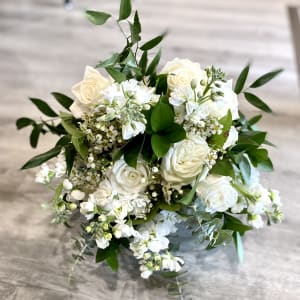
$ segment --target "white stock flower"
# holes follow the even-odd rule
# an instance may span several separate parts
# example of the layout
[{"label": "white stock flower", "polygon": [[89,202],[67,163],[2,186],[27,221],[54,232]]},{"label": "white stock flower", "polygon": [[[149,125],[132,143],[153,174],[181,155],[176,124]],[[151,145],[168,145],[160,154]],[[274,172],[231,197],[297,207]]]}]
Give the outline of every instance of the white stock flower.
[{"label": "white stock flower", "polygon": [[211,213],[218,212],[223,212],[236,205],[238,198],[238,192],[232,187],[231,182],[231,177],[214,175],[208,175],[204,181],[199,182],[198,187],[197,185],[196,191],[197,195],[205,202],[207,206],[206,210]]},{"label": "white stock flower", "polygon": [[65,156],[64,152],[61,152],[58,156],[55,165],[55,177],[58,178],[62,177],[67,174],[66,173],[67,168]]},{"label": "white stock flower", "polygon": [[110,80],[104,77],[95,69],[89,66],[86,66],[84,77],[82,81],[73,86],[72,91],[76,98],[74,103],[71,105],[70,109],[72,113],[76,118],[80,118],[85,112],[89,112],[94,106],[100,104],[102,100],[101,96],[101,92],[112,83]]},{"label": "white stock flower", "polygon": [[99,238],[95,240],[98,248],[103,249],[107,248],[109,245],[109,240],[105,239],[107,238],[102,237],[100,238]]},{"label": "white stock flower", "polygon": [[128,225],[127,223],[126,225],[124,220],[119,221],[118,219],[116,222],[117,223],[113,228],[113,233],[116,238],[119,239],[123,237],[130,238],[128,237],[137,236],[138,234],[138,233],[133,227]]},{"label": "white stock flower", "polygon": [[63,182],[63,188],[66,190],[72,190],[73,186],[73,185],[70,181],[69,179],[64,179]]},{"label": "white stock flower", "polygon": [[149,176],[149,170],[147,165],[144,161],[138,160],[136,168],[130,167],[125,161],[123,157],[121,159],[115,162],[111,170],[109,175],[109,179],[114,190],[119,194],[129,195],[138,194],[145,191],[148,184]]},{"label": "white stock flower", "polygon": [[140,268],[141,273],[141,277],[144,279],[148,279],[153,273],[153,270],[146,267],[145,265],[141,265]]},{"label": "white stock flower", "polygon": [[80,205],[80,213],[84,215],[87,219],[88,220],[92,219],[94,216],[94,203],[91,202],[91,201],[87,201],[85,202],[81,202]]},{"label": "white stock flower", "polygon": [[266,189],[260,184],[254,184],[252,185],[247,187],[248,192],[256,198],[256,199],[255,203],[251,202],[249,204],[248,209],[247,209],[249,213],[255,215],[259,215],[265,212],[266,211],[272,210],[272,203],[270,198],[269,191]]},{"label": "white stock flower", "polygon": [[42,184],[46,184],[50,183],[51,179],[55,176],[55,172],[49,168],[49,166],[45,163],[43,164],[42,164],[39,170],[36,175],[35,182],[42,183]]},{"label": "white stock flower", "polygon": [[262,218],[261,215],[252,215],[248,217],[248,223],[249,225],[255,227],[253,228],[259,229],[264,227],[264,223]]},{"label": "white stock flower", "polygon": [[226,149],[236,144],[236,143],[238,139],[238,132],[234,126],[230,126],[232,127],[230,128],[228,137],[223,146],[223,149]]},{"label": "white stock flower", "polygon": [[200,89],[200,81],[206,78],[206,74],[204,70],[202,70],[199,63],[195,63],[187,59],[180,59],[176,58],[168,63],[164,66],[160,73],[163,74],[168,74],[167,83],[168,81],[168,86],[171,91],[178,87],[185,87],[190,86],[192,81],[196,82]]},{"label": "white stock flower", "polygon": [[163,178],[167,183],[174,184],[183,185],[190,184],[202,170],[206,159],[209,153],[210,149],[208,145],[205,140],[197,136],[189,136],[184,140],[174,144],[169,150],[165,156],[162,161],[161,170],[161,174]]},{"label": "white stock flower", "polygon": [[178,272],[181,270],[182,266],[184,263],[183,259],[174,256],[169,253],[165,254],[164,254],[160,257],[162,257],[162,269],[171,271],[172,272]]},{"label": "white stock flower", "polygon": [[272,203],[279,207],[283,206],[282,205],[280,196],[279,191],[274,189],[270,189],[270,196]]},{"label": "white stock flower", "polygon": [[124,140],[128,140],[136,136],[141,133],[144,133],[146,127],[145,123],[137,121],[131,120],[133,121],[128,121],[128,122],[122,125],[122,136]]},{"label": "white stock flower", "polygon": [[79,201],[83,200],[85,197],[85,193],[77,189],[75,190],[73,190],[70,195],[71,195],[72,198]]}]

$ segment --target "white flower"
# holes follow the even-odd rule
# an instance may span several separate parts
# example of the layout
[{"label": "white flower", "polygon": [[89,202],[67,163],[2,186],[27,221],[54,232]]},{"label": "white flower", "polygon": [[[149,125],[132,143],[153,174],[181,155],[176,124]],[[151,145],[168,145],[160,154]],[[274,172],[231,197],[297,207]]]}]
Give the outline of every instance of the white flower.
[{"label": "white flower", "polygon": [[95,240],[98,248],[103,249],[107,248],[109,245],[109,240],[105,239],[107,238],[102,237],[100,238],[99,238]]},{"label": "white flower", "polygon": [[266,189],[260,184],[254,184],[252,185],[247,187],[248,192],[256,198],[256,199],[255,203],[251,202],[249,204],[248,209],[247,209],[250,214],[257,215],[264,213],[265,211],[269,211],[272,210],[272,204],[271,200],[269,196],[269,191]]},{"label": "white flower", "polygon": [[171,91],[178,87],[185,87],[190,86],[193,79],[197,84],[199,89],[201,88],[200,83],[201,80],[206,79],[206,74],[204,70],[202,70],[199,63],[195,63],[187,59],[181,59],[175,58],[175,59],[167,63],[163,68],[160,73],[163,74],[168,74],[167,83],[168,81],[168,86]]},{"label": "white flower", "polygon": [[282,205],[280,196],[279,191],[274,189],[270,189],[270,196],[272,203],[279,207],[283,206]]},{"label": "white flower", "polygon": [[43,164],[42,164],[39,170],[36,175],[35,181],[39,183],[46,184],[50,183],[51,179],[55,176],[55,172],[49,168],[49,166],[45,163]]},{"label": "white flower", "polygon": [[72,113],[76,118],[80,118],[85,112],[89,112],[95,105],[100,105],[102,100],[101,96],[101,92],[112,83],[110,80],[104,77],[95,69],[89,66],[87,66],[85,70],[84,76],[83,80],[74,86],[73,85],[72,91],[76,98],[74,103],[71,105],[70,109]]},{"label": "white flower", "polygon": [[231,208],[231,212],[234,213],[240,213],[244,210],[243,209],[247,208],[247,202],[243,199],[239,199],[237,203],[233,206]]},{"label": "white flower", "polygon": [[236,143],[238,139],[238,132],[234,126],[230,126],[232,127],[230,128],[228,137],[223,146],[223,149],[226,149],[236,144]]},{"label": "white flower", "polygon": [[238,198],[238,192],[232,187],[231,182],[231,177],[214,175],[210,175],[203,181],[199,182],[196,191],[197,195],[205,202],[207,206],[206,210],[211,213],[218,212],[223,212],[236,205]]},{"label": "white flower", "polygon": [[144,279],[148,279],[153,273],[153,270],[146,267],[145,265],[141,265],[140,268],[141,273],[141,277]]},{"label": "white flower", "polygon": [[122,194],[126,195],[127,194],[131,195],[140,193],[145,191],[148,184],[149,176],[149,170],[147,165],[144,161],[138,160],[136,168],[131,167],[125,162],[124,158],[122,158],[115,162],[113,166],[109,175],[109,179],[113,188],[118,194]]},{"label": "white flower", "polygon": [[137,121],[131,120],[133,121],[128,121],[128,122],[122,125],[122,136],[124,140],[128,140],[136,136],[141,133],[144,133],[146,127],[145,123]]},{"label": "white flower", "polygon": [[232,119],[235,120],[239,118],[238,107],[238,101],[237,96],[232,89],[232,80],[230,80],[226,82],[217,82],[220,86],[220,88],[216,88],[212,90],[212,93],[218,92],[222,92],[224,95],[222,96],[214,97],[214,100],[210,100],[205,102],[201,105],[202,109],[208,112],[209,114],[210,115],[219,119],[227,115],[228,111],[229,110],[230,110],[232,115]]},{"label": "white flower", "polygon": [[67,167],[66,162],[65,155],[62,151],[58,156],[55,165],[55,177],[58,178],[63,177],[66,173],[66,169]]},{"label": "white flower", "polygon": [[92,194],[90,194],[91,201],[98,206],[102,207],[103,208],[112,201],[112,199],[115,194],[113,191],[111,184],[108,179],[103,179],[105,180],[101,181],[99,185],[97,190]]},{"label": "white flower", "polygon": [[264,223],[262,218],[261,215],[252,215],[248,217],[248,223],[249,225],[255,227],[253,228],[259,229],[264,227]]},{"label": "white flower", "polygon": [[162,257],[162,269],[171,271],[172,272],[179,272],[181,269],[184,262],[181,258],[177,257],[174,256],[169,253],[165,254],[164,254],[160,257]]},{"label": "white flower", "polygon": [[197,136],[190,136],[186,139],[173,145],[169,150],[165,157],[163,158],[161,168],[161,174],[163,178],[167,183],[174,184],[183,185],[190,184],[202,170],[206,158],[209,153],[210,149],[205,140]]},{"label": "white flower", "polygon": [[72,198],[79,201],[83,200],[85,197],[85,193],[77,189],[75,190],[73,190],[70,195],[71,195]]},{"label": "white flower", "polygon": [[64,189],[66,190],[70,190],[73,188],[73,184],[69,181],[71,180],[65,179],[64,178],[63,185]]},{"label": "white flower", "polygon": [[138,234],[138,233],[133,227],[128,225],[127,223],[126,225],[124,220],[120,221],[117,220],[116,223],[117,223],[113,228],[113,233],[116,238],[119,239],[123,237],[129,238],[129,237],[133,236],[137,236]]},{"label": "white flower", "polygon": [[81,202],[80,205],[80,213],[84,215],[87,219],[88,220],[92,219],[94,216],[94,208],[95,208],[93,203],[91,201],[87,201],[85,202]]}]

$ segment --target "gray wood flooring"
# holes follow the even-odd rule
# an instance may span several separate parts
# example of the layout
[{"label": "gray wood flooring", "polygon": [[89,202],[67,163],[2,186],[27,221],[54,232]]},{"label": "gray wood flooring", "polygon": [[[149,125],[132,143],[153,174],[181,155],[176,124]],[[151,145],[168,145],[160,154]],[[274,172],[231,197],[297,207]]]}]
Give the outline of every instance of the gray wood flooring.
[{"label": "gray wood flooring", "polygon": [[[94,65],[100,60],[123,45],[122,37],[110,21],[105,28],[92,26],[83,18],[83,10],[87,8],[117,12],[118,0],[98,1],[74,1],[74,11],[62,10],[62,0],[0,0],[0,6],[0,247],[0,300],[58,300],[63,299],[96,300],[121,299],[144,300],[167,299],[164,283],[154,278],[147,282],[140,279],[134,262],[124,253],[119,274],[112,274],[105,265],[95,265],[92,260],[78,267],[74,284],[67,284],[68,261],[71,256],[70,243],[71,233],[63,227],[50,226],[51,212],[42,209],[41,204],[47,201],[51,195],[44,188],[34,183],[34,171],[21,172],[17,169],[31,156],[50,147],[53,138],[43,139],[39,150],[33,151],[28,144],[28,131],[16,132],[14,124],[15,118],[26,115],[40,116],[26,98],[32,96],[48,99],[52,103],[50,92],[59,91],[70,94],[70,87],[81,79],[85,64]],[[271,69],[284,66],[286,72],[260,92],[274,108],[276,114],[266,116],[261,127],[271,131],[270,138],[278,147],[270,150],[277,170],[264,178],[265,185],[278,188],[283,198],[285,218],[282,224],[248,234],[245,243],[245,264],[237,265],[233,247],[221,249],[208,253],[201,251],[186,238],[183,249],[189,274],[189,293],[193,299],[210,300],[295,300],[300,299],[300,199],[298,190],[300,183],[299,133],[300,129],[300,98],[297,84],[296,67],[287,16],[287,3],[299,5],[299,1],[271,0],[184,0],[136,0],[135,5],[140,9],[144,27],[144,38],[149,38],[168,29],[169,34],[164,43],[162,63],[176,56],[199,61],[203,66],[213,64],[223,67],[233,78],[249,60],[253,63],[251,78]],[[248,113],[253,112],[249,106],[242,104]]]}]

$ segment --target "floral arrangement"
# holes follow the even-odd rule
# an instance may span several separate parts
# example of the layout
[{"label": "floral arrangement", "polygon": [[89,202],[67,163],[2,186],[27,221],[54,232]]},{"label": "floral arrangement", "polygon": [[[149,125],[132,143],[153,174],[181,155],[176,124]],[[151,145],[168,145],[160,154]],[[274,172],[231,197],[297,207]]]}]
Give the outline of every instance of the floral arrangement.
[{"label": "floral arrangement", "polygon": [[[77,216],[82,229],[74,245],[76,252],[74,256],[76,263],[84,258],[85,254],[95,253],[97,262],[105,261],[115,272],[118,268],[118,253],[126,247],[138,261],[142,277],[147,278],[155,272],[177,276],[184,264],[184,258],[176,256],[176,243],[178,225],[189,232],[208,249],[234,242],[240,259],[242,261],[242,237],[246,231],[279,221],[282,217],[279,191],[264,188],[259,182],[259,170],[270,171],[274,168],[264,145],[272,145],[266,138],[266,133],[257,129],[256,124],[263,115],[257,115],[249,119],[239,111],[238,93],[242,95],[249,103],[266,112],[271,112],[270,107],[250,91],[262,86],[283,70],[276,70],[261,76],[245,89],[250,65],[243,69],[234,87],[223,71],[213,66],[202,69],[199,64],[186,59],[175,58],[158,70],[161,51],[153,55],[152,50],[162,41],[164,33],[140,45],[141,37],[141,26],[137,10],[133,15],[130,0],[121,0],[119,16],[116,21],[125,37],[126,45],[122,51],[99,63],[96,67],[105,69],[108,75],[104,76],[95,68],[87,66],[82,81],[72,87],[74,100],[60,93],[51,93],[67,112],[56,113],[43,99],[30,98],[31,102],[50,119],[37,122],[29,118],[17,119],[17,129],[32,126],[30,142],[33,147],[37,146],[40,134],[51,133],[61,137],[52,149],[29,160],[21,169],[40,167],[35,180],[56,191],[50,204],[55,214],[53,223],[69,224],[76,221]],[[113,17],[106,12],[87,11],[87,17],[93,24],[101,25]]]}]

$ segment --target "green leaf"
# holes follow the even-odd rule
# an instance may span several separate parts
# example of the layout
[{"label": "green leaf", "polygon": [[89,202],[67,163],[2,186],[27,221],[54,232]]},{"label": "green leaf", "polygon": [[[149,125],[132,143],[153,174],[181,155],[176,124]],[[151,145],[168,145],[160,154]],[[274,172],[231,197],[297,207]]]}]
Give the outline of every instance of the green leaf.
[{"label": "green leaf", "polygon": [[248,123],[251,127],[252,126],[260,121],[262,117],[261,113],[260,115],[257,115],[253,117],[250,119],[249,119]]},{"label": "green leaf", "polygon": [[25,127],[35,124],[35,121],[29,118],[22,117],[24,118],[19,118],[16,122],[16,126],[18,130],[19,130]]},{"label": "green leaf", "polygon": [[249,182],[251,175],[251,166],[247,157],[243,155],[239,164],[239,168],[240,170],[245,183],[247,184]]},{"label": "green leaf", "polygon": [[272,112],[271,108],[262,100],[260,98],[253,94],[252,93],[244,92],[244,95],[246,99],[249,103],[263,111],[270,113]]},{"label": "green leaf", "polygon": [[66,136],[61,137],[57,142],[55,146],[59,146],[63,147],[66,146],[71,143],[71,139],[69,135],[64,135]]},{"label": "green leaf", "polygon": [[163,134],[168,142],[172,143],[176,143],[186,138],[186,133],[182,125],[180,125],[175,123],[173,124],[165,130],[164,129]]},{"label": "green leaf", "polygon": [[239,262],[242,263],[243,263],[244,258],[243,243],[242,238],[239,232],[234,232],[233,237],[236,250],[238,257]]},{"label": "green leaf", "polygon": [[130,16],[131,12],[131,0],[121,0],[120,4],[119,15],[119,21],[126,19]]},{"label": "green leaf", "polygon": [[245,232],[253,229],[251,226],[243,224],[239,219],[234,217],[230,215],[225,213],[224,216],[224,222],[223,229],[226,229],[236,231],[243,235]]},{"label": "green leaf", "polygon": [[75,121],[74,116],[68,113],[61,112],[60,115],[62,125],[66,131],[68,133],[73,136],[80,137],[84,136],[83,132],[74,124]]},{"label": "green leaf", "polygon": [[268,133],[261,131],[246,131],[239,134],[238,144],[246,144],[256,146],[258,147],[259,146],[265,141],[266,135]]},{"label": "green leaf", "polygon": [[124,159],[128,165],[134,168],[136,168],[137,163],[138,159],[143,147],[144,141],[144,137],[143,135],[139,135],[133,139],[126,145],[125,146],[123,150],[124,155]]},{"label": "green leaf", "polygon": [[139,67],[141,68],[142,74],[145,74],[147,66],[148,60],[148,52],[147,51],[143,52],[143,53],[139,62]]},{"label": "green leaf", "polygon": [[107,264],[109,265],[112,270],[112,271],[117,272],[118,270],[119,265],[118,261],[118,257],[116,252],[113,252],[112,255],[111,255],[108,257],[106,259]]},{"label": "green leaf", "polygon": [[52,117],[56,117],[58,116],[51,108],[46,102],[40,99],[34,98],[29,98],[32,103],[44,114],[47,116]]},{"label": "green leaf", "polygon": [[170,143],[167,141],[165,137],[157,134],[153,134],[151,138],[151,142],[152,148],[156,156],[159,158],[163,157],[168,151],[170,147]]},{"label": "green leaf", "polygon": [[61,105],[68,110],[69,110],[70,106],[72,105],[74,101],[69,97],[61,93],[55,92],[52,93],[52,94],[59,104]]},{"label": "green leaf", "polygon": [[55,193],[52,199],[52,202],[55,203],[58,201],[62,193],[63,189],[63,183],[60,183],[57,187],[55,191]]},{"label": "green leaf", "polygon": [[121,83],[121,82],[126,80],[127,78],[125,74],[118,70],[110,67],[107,67],[105,68],[106,70],[109,74],[116,82]]},{"label": "green leaf", "polygon": [[161,51],[160,49],[158,53],[157,53],[148,67],[146,72],[145,74],[146,76],[151,75],[155,72],[160,60],[161,56]]},{"label": "green leaf", "polygon": [[140,49],[143,51],[147,51],[154,48],[156,46],[162,41],[165,35],[165,33],[163,34],[158,36],[150,40],[141,46]]},{"label": "green leaf", "polygon": [[119,58],[119,53],[115,53],[113,54],[112,55],[112,56],[105,60],[100,62],[96,65],[96,68],[102,68],[111,67],[113,66],[118,62]]},{"label": "green leaf", "polygon": [[35,126],[34,124],[33,129],[30,136],[30,145],[34,148],[36,148],[38,143],[39,137],[42,129],[42,125],[40,124],[36,125]]},{"label": "green leaf", "polygon": [[214,165],[210,171],[210,173],[219,175],[224,176],[229,176],[233,178],[235,177],[234,169],[233,168],[232,164],[229,159],[224,158],[223,160],[218,160],[215,165]]},{"label": "green leaf", "polygon": [[92,23],[96,25],[101,25],[105,24],[107,20],[111,17],[111,14],[110,14],[103,12],[88,10],[86,12],[87,19]]},{"label": "green leaf", "polygon": [[236,83],[234,90],[234,91],[236,94],[240,94],[240,93],[243,89],[248,76],[249,71],[250,67],[250,64],[248,64],[242,71],[239,76]]},{"label": "green leaf", "polygon": [[264,85],[268,82],[270,81],[278,75],[284,70],[282,69],[278,69],[267,73],[260,77],[256,80],[250,85],[250,88],[256,88],[260,87]]},{"label": "green leaf", "polygon": [[167,81],[168,75],[166,74],[160,74],[162,75],[158,75],[156,81],[156,94],[165,95],[167,94],[168,86]]},{"label": "green leaf", "polygon": [[131,39],[132,44],[134,44],[140,41],[141,39],[140,35],[141,31],[141,24],[139,18],[138,13],[136,10],[134,17],[134,21],[132,25],[130,22]]},{"label": "green leaf", "polygon": [[83,160],[86,160],[88,156],[88,148],[86,138],[83,136],[78,137],[73,135],[71,141],[75,148],[78,153],[79,153]]},{"label": "green leaf", "polygon": [[23,165],[21,169],[27,169],[31,168],[36,167],[47,161],[52,158],[56,156],[61,152],[61,147],[59,146],[57,146],[53,148],[46,152],[36,156],[32,158],[26,163]]},{"label": "green leaf", "polygon": [[253,149],[248,151],[248,155],[251,161],[254,166],[259,168],[265,171],[273,171],[273,165],[268,155],[268,151],[265,149]]},{"label": "green leaf", "polygon": [[165,202],[160,202],[159,204],[159,208],[163,210],[171,211],[175,212],[179,210],[180,210],[181,206],[180,204],[176,203],[177,204],[171,203],[173,204],[168,204]]},{"label": "green leaf", "polygon": [[64,147],[65,151],[65,155],[67,168],[67,174],[70,175],[72,170],[75,158],[76,152],[73,146],[71,145]]},{"label": "green leaf", "polygon": [[96,263],[98,263],[105,260],[110,256],[117,251],[118,247],[118,245],[115,240],[114,240],[110,242],[110,244],[107,248],[103,249],[98,248],[97,250],[96,257]]},{"label": "green leaf", "polygon": [[265,159],[267,160],[258,163],[257,167],[261,170],[265,172],[272,172],[274,170],[273,165],[273,164],[270,158]]},{"label": "green leaf", "polygon": [[158,132],[166,130],[173,125],[174,121],[174,113],[171,105],[163,102],[163,98],[162,96],[160,100],[154,107],[151,116],[151,126],[154,132]]}]

